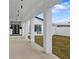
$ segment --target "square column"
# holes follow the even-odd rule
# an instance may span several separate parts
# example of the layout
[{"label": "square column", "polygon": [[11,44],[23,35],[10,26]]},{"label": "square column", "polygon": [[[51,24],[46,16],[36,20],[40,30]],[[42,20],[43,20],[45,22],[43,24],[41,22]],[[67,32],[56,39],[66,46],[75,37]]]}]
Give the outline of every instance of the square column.
[{"label": "square column", "polygon": [[35,42],[34,31],[34,19],[31,19],[30,22],[30,32],[31,30],[30,34],[31,42]]},{"label": "square column", "polygon": [[20,29],[20,35],[22,35],[22,29]]},{"label": "square column", "polygon": [[25,29],[26,25],[25,27],[25,22],[22,22],[22,36],[25,37],[25,31],[26,33]]},{"label": "square column", "polygon": [[22,36],[26,39],[28,40],[28,34],[29,30],[28,32],[29,26],[29,25],[28,21],[24,21],[23,23],[22,21]]},{"label": "square column", "polygon": [[48,53],[52,53],[52,9],[50,7],[48,10],[47,8],[44,12],[44,37],[43,44],[44,52],[48,54]]},{"label": "square column", "polygon": [[9,31],[9,34],[12,35],[12,29],[9,29],[10,33]]}]

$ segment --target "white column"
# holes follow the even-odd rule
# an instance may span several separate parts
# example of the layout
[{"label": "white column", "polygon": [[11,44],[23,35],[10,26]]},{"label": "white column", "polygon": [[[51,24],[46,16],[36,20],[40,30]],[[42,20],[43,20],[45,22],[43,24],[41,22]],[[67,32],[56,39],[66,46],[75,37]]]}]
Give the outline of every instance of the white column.
[{"label": "white column", "polygon": [[22,35],[24,39],[26,35],[26,22],[22,22]]},{"label": "white column", "polygon": [[26,21],[25,26],[25,38],[28,39],[28,21]]},{"label": "white column", "polygon": [[22,29],[20,29],[20,36],[22,33]]},{"label": "white column", "polygon": [[32,19],[31,18],[30,23],[31,33],[30,31],[31,35],[30,33],[31,42],[34,42],[35,41],[34,34],[34,20]]},{"label": "white column", "polygon": [[9,33],[10,33],[11,36],[12,34],[12,30],[11,28]]},{"label": "white column", "polygon": [[43,39],[44,46],[43,44],[44,48],[44,52],[48,54],[48,53],[52,53],[52,11],[50,7],[48,10],[47,8],[44,12],[44,41]]}]

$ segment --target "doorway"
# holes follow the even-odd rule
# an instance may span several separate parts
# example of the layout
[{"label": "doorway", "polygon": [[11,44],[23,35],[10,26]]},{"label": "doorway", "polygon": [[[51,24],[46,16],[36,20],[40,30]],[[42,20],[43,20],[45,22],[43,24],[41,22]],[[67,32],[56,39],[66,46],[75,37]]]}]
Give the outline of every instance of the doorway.
[{"label": "doorway", "polygon": [[20,35],[20,25],[18,24],[11,24],[12,31],[12,35]]},{"label": "doorway", "polygon": [[19,34],[19,24],[13,24],[13,30],[12,34]]}]

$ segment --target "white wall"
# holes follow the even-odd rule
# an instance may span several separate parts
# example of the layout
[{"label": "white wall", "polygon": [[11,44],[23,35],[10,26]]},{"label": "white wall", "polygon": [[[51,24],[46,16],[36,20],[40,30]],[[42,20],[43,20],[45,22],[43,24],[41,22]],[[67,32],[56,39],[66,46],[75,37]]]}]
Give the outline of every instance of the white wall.
[{"label": "white wall", "polygon": [[35,23],[33,24],[41,24],[41,28],[42,26],[41,30],[42,28],[41,34],[37,34],[37,32],[33,33],[36,35],[43,35],[43,21],[39,20],[35,18],[34,21]]},{"label": "white wall", "polygon": [[26,38],[28,38],[30,29],[29,26],[30,28],[30,20],[28,21],[26,21]]},{"label": "white wall", "polygon": [[[41,24],[42,28],[41,27],[42,31],[41,34],[37,34],[37,32],[34,32],[35,35],[43,35],[43,21],[39,20],[35,18],[32,20],[34,20],[34,24]],[[30,20],[25,23],[29,24],[26,26],[26,30],[28,33],[27,34],[29,37],[30,33],[29,35],[30,29]]]},{"label": "white wall", "polygon": [[[10,29],[11,24],[20,24],[21,27],[22,25],[22,23],[18,22],[11,22],[9,28],[9,35],[12,35],[12,31],[14,30]],[[20,29],[20,35],[22,35],[22,29]]]},{"label": "white wall", "polygon": [[[52,26],[52,35],[56,34],[57,35],[70,36],[70,27],[60,27]],[[39,20],[35,18],[34,17],[34,21],[35,23],[33,24],[41,24],[42,26],[42,33],[41,34],[37,34],[36,32],[33,34],[38,35],[43,35],[43,21]]]},{"label": "white wall", "polygon": [[[60,27],[52,26],[52,35],[56,34],[57,35],[70,36],[70,27]],[[22,29],[20,35],[21,33],[23,37],[25,34],[27,38],[30,34],[29,35],[30,29],[30,20],[29,20],[27,21],[26,22],[26,28],[24,26],[25,22],[23,22],[21,23]],[[37,34],[37,32],[34,32],[35,35],[43,35],[43,21],[39,20],[35,18],[34,19],[34,24],[41,24],[42,26],[42,30],[41,34]],[[11,28],[9,33],[11,36],[12,33]],[[25,28],[26,29],[26,33],[25,30]]]}]

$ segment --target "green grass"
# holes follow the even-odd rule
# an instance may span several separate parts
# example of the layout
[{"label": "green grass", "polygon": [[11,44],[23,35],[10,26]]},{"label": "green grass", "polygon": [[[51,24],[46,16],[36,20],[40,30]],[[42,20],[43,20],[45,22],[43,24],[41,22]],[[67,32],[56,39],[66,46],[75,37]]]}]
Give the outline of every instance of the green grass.
[{"label": "green grass", "polygon": [[43,47],[43,36],[35,36],[35,42],[38,44]]},{"label": "green grass", "polygon": [[[70,59],[70,37],[64,36],[63,36],[56,35],[52,36],[52,49],[53,47],[52,52],[53,50],[52,54],[53,53],[62,59]],[[43,36],[35,36],[35,42],[41,46],[43,47]]]}]

